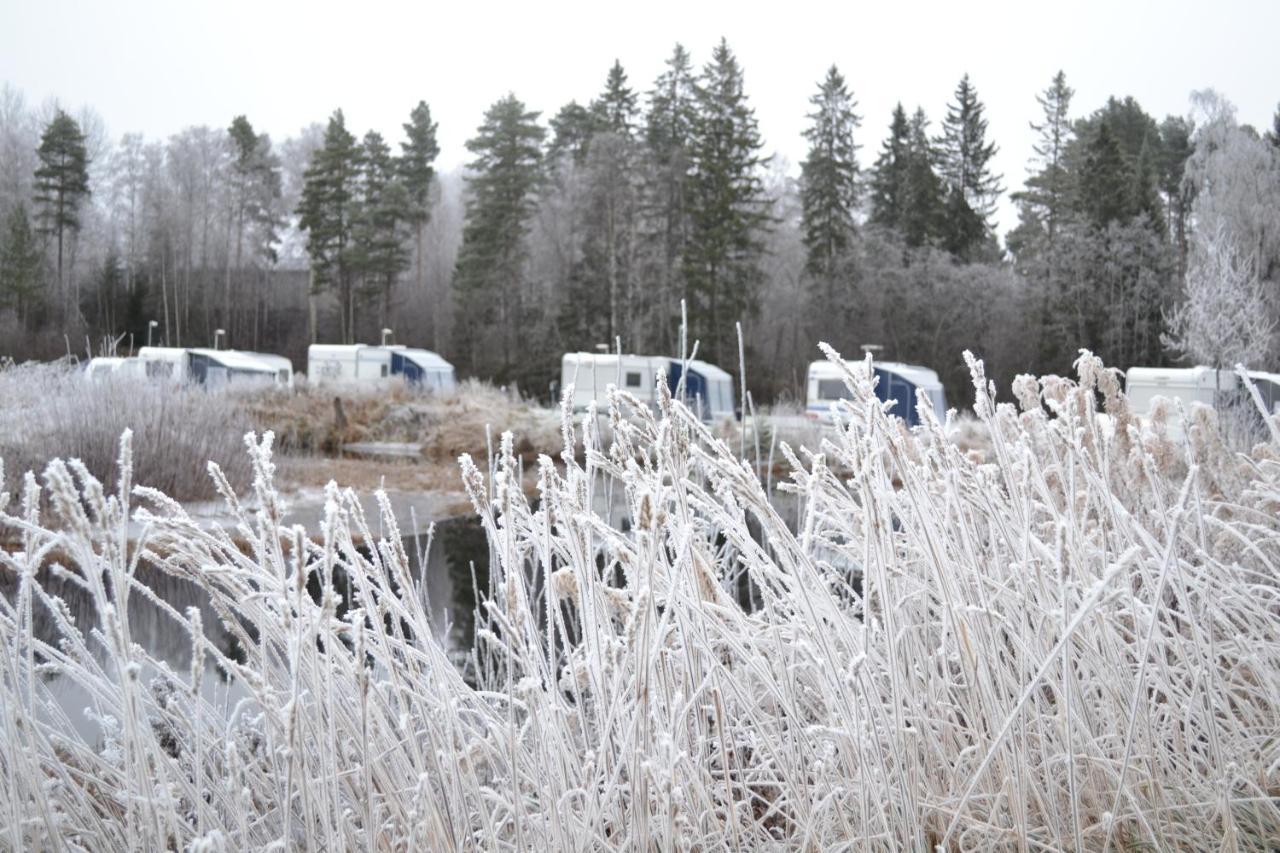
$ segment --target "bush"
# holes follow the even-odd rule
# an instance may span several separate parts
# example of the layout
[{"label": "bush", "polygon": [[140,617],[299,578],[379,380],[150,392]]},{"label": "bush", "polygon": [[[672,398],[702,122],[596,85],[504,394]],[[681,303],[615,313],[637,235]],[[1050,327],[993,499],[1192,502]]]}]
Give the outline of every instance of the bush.
[{"label": "bush", "polygon": [[[29,509],[0,520],[27,530],[23,552],[0,559],[22,584],[0,614],[0,642],[7,651],[0,696],[3,837],[14,848],[51,846],[53,836],[93,849],[306,847],[332,849],[863,849],[1262,849],[1280,835],[1280,428],[1248,456],[1225,450],[1211,417],[1196,419],[1184,444],[1133,420],[1112,375],[1085,356],[1078,381],[1019,379],[1023,409],[995,404],[975,363],[976,414],[990,440],[989,463],[953,446],[935,421],[908,432],[875,401],[866,372],[850,372],[846,427],[802,460],[786,447],[790,488],[802,503],[797,530],[784,525],[752,470],[684,408],[665,399],[656,415],[616,397],[635,417],[613,421],[614,444],[539,462],[541,500],[534,506],[519,487],[513,438],[504,436],[493,480],[464,456],[461,471],[492,548],[490,583],[465,679],[439,644],[389,510],[377,539],[354,494],[331,486],[322,542],[280,526],[268,440],[253,449],[257,513],[233,505],[242,542],[201,526],[157,493],[105,497],[91,482],[78,490],[60,461],[45,472],[56,513],[41,525]],[[242,652],[234,657],[206,637],[198,610],[167,615],[192,640],[189,670],[175,671],[129,641],[125,608],[149,592],[131,575],[129,554],[203,588]],[[32,609],[60,612],[35,577],[51,547],[106,614],[95,655],[77,625],[61,620],[61,643],[41,641],[31,630]],[[102,744],[84,742],[60,725],[47,683],[63,679],[85,686],[102,726]],[[110,544],[129,513],[148,533],[127,553]],[[230,674],[240,694],[197,689],[213,667]],[[600,497],[612,491],[625,511],[615,524],[599,515]],[[350,601],[339,601],[334,574],[349,579]],[[1106,429],[1095,409],[1095,392],[1106,398]]]},{"label": "bush", "polygon": [[107,484],[118,479],[117,453],[120,434],[127,429],[133,432],[133,478],[136,483],[158,489],[178,500],[204,500],[217,497],[206,468],[210,460],[222,465],[225,475],[238,489],[247,487],[249,466],[242,441],[249,422],[229,404],[227,395],[184,386],[120,377],[92,381],[67,362],[0,366],[0,453],[11,475],[30,470],[39,471],[53,458],[79,459],[94,477]]}]

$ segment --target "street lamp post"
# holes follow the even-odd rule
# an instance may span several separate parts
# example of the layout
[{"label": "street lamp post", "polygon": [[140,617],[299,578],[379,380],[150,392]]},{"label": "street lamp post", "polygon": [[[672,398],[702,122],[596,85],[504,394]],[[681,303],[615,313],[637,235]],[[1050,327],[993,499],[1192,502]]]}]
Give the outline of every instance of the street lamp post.
[{"label": "street lamp post", "polygon": [[388,337],[393,336],[393,330],[389,328],[383,328],[381,331],[381,338],[380,345],[386,347]]},{"label": "street lamp post", "polygon": [[220,338],[226,334],[224,329],[219,328],[214,331],[214,349],[217,350],[219,349],[219,344]]},{"label": "street lamp post", "polygon": [[152,347],[152,331],[159,325],[157,320],[149,320],[147,332],[147,346]]}]

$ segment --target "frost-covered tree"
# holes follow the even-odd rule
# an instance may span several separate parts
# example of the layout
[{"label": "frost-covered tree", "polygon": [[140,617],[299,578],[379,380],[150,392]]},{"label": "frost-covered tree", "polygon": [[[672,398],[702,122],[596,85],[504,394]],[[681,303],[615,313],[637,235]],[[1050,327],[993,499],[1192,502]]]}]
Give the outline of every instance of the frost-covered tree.
[{"label": "frost-covered tree", "polygon": [[1185,300],[1171,316],[1165,342],[1171,351],[1184,360],[1221,369],[1240,363],[1252,366],[1262,364],[1268,353],[1276,324],[1267,311],[1266,289],[1258,273],[1256,254],[1244,249],[1224,225],[1220,224],[1212,232],[1198,231],[1194,239],[1185,285]]},{"label": "frost-covered tree", "polygon": [[[1221,230],[1237,248],[1239,254],[1249,259],[1264,290],[1274,294],[1280,283],[1280,225],[1276,213],[1280,208],[1280,150],[1262,140],[1252,131],[1237,124],[1234,106],[1212,90],[1193,94],[1193,104],[1198,126],[1194,136],[1195,149],[1185,164],[1184,189],[1193,198],[1190,218],[1197,232],[1214,236]],[[1273,298],[1265,303],[1265,314],[1274,323],[1280,319],[1280,307]],[[1280,341],[1273,341],[1272,356],[1280,354]]]}]

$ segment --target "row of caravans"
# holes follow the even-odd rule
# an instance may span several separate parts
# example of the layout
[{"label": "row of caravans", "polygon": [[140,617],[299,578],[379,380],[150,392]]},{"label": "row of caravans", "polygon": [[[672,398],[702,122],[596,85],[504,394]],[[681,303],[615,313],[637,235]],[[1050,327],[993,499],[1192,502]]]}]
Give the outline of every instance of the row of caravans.
[{"label": "row of caravans", "polygon": [[[1125,392],[1132,410],[1140,416],[1148,416],[1157,397],[1180,402],[1186,409],[1196,402],[1220,409],[1240,405],[1252,412],[1254,405],[1235,372],[1199,366],[1186,368],[1163,368],[1133,367],[1126,371]],[[877,381],[875,393],[882,402],[894,402],[892,412],[914,427],[921,421],[917,391],[923,390],[928,403],[939,420],[944,420],[947,406],[943,387],[935,372],[921,366],[891,362],[875,362],[873,368]],[[810,365],[807,384],[807,416],[830,424],[835,401],[849,397],[843,370],[831,361],[818,361]],[[1248,370],[1247,375],[1261,397],[1266,411],[1272,414],[1280,414],[1280,374]],[[1172,424],[1176,434],[1180,425]]]},{"label": "row of caravans", "polygon": [[[294,384],[293,364],[289,359],[275,354],[236,350],[145,346],[139,349],[136,355],[127,357],[101,357],[90,359],[85,372],[92,381],[114,376],[133,378],[161,379],[198,384],[214,390],[232,384],[260,383],[292,388]],[[435,392],[449,392],[455,387],[454,366],[433,352],[401,346],[358,345],[311,345],[308,354],[308,376],[314,384],[346,385],[369,384],[394,377],[402,377],[407,382]]]},{"label": "row of caravans", "polygon": [[[715,365],[702,361],[653,356],[580,353],[565,354],[562,360],[561,388],[574,388],[572,403],[576,412],[584,412],[592,401],[603,407],[608,386],[614,386],[651,405],[656,402],[658,382],[663,380],[674,397],[682,391],[684,400],[694,406],[704,420],[734,419],[736,400],[732,376]],[[916,392],[923,389],[928,404],[940,421],[945,419],[947,406],[944,389],[935,372],[924,367],[893,362],[875,362],[873,369],[877,380],[876,393],[881,401],[895,403],[891,411],[912,426],[918,425],[922,419]],[[849,396],[841,367],[824,359],[810,364],[807,377],[807,417],[826,424],[832,423],[833,404]]]},{"label": "row of caravans", "polygon": [[[577,352],[562,356],[560,387],[574,389],[572,404],[575,412],[584,412],[593,401],[604,408],[607,388],[612,385],[651,405],[656,402],[658,381],[664,381],[672,395],[680,394],[706,420],[732,419],[737,415],[733,377],[710,362],[656,356]],[[233,383],[255,382],[292,388],[294,380],[292,363],[282,356],[248,351],[147,346],[140,348],[136,356],[94,358],[86,370],[94,380],[110,375],[191,382],[215,389]],[[314,385],[368,385],[395,378],[437,393],[448,393],[456,387],[454,368],[447,360],[428,350],[395,345],[316,345],[308,347],[307,379]],[[1219,408],[1244,401],[1244,390],[1235,372],[1204,367],[1180,368],[1133,367],[1126,372],[1126,392],[1132,409],[1141,416],[1149,413],[1156,396],[1179,401],[1185,406],[1201,403]],[[947,403],[942,384],[934,371],[918,365],[879,361],[873,363],[876,397],[892,405],[891,412],[913,427],[922,421],[921,405],[927,405],[939,420],[945,419]],[[825,424],[832,422],[835,403],[849,396],[842,367],[823,359],[810,364],[806,379],[806,416]],[[1280,413],[1280,375],[1261,372],[1248,373],[1269,412]]]}]

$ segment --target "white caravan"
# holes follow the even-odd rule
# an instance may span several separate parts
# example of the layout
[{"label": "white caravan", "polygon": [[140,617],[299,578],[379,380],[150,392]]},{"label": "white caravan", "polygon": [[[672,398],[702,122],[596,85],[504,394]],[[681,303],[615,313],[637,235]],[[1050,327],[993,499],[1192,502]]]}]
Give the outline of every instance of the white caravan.
[{"label": "white caravan", "polygon": [[136,357],[145,364],[145,373],[149,378],[198,383],[210,388],[219,388],[232,383],[241,384],[250,382],[291,387],[293,379],[292,364],[288,359],[280,356],[234,350],[194,349],[167,347],[141,347]]},{"label": "white caravan", "polygon": [[703,420],[731,419],[735,417],[733,380],[730,374],[716,366],[700,360],[689,360],[687,374],[681,359],[658,356],[626,355],[581,352],[563,354],[560,388],[574,387],[573,407],[576,412],[585,411],[593,400],[602,412],[607,406],[607,388],[612,385],[633,395],[643,402],[654,406],[657,399],[656,384],[660,376],[665,374],[668,388],[674,395],[683,377],[684,398],[689,405],[697,407]]},{"label": "white caravan", "polygon": [[[947,406],[944,389],[935,371],[918,365],[875,361],[872,366],[876,381],[875,394],[882,402],[895,402],[889,413],[901,418],[911,427],[922,423],[917,403],[917,390],[924,390],[938,421],[945,421]],[[807,417],[829,424],[833,421],[832,406],[839,400],[851,398],[845,382],[845,373],[838,365],[828,360],[819,360],[811,363],[808,370],[806,400]],[[847,365],[854,369],[861,362],[849,361]]]},{"label": "white caravan", "polygon": [[1195,401],[1215,408],[1237,397],[1241,387],[1237,376],[1231,370],[1218,370],[1205,366],[1186,368],[1131,367],[1126,373],[1125,391],[1132,412],[1144,416],[1150,413],[1154,399],[1159,396],[1170,400],[1180,400],[1188,410]]},{"label": "white caravan", "polygon": [[146,376],[145,363],[142,359],[134,357],[116,357],[93,357],[86,366],[85,374],[92,382],[114,377],[142,378]]},{"label": "white caravan", "polygon": [[315,385],[335,384],[342,385],[374,384],[399,375],[412,385],[440,393],[452,392],[457,385],[453,365],[434,352],[397,345],[379,346],[361,344],[349,345],[332,345],[314,344],[308,347],[308,381]]}]

